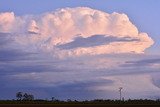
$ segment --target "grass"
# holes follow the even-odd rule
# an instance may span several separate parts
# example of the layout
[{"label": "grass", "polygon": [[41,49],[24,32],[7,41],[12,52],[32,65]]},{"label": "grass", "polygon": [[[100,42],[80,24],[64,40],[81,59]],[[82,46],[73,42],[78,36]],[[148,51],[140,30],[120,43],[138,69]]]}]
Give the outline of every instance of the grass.
[{"label": "grass", "polygon": [[76,101],[76,100],[74,101],[70,100],[64,101],[56,100],[52,101],[42,100],[33,100],[29,101],[21,100],[22,101],[18,100],[0,100],[0,105],[2,105],[3,103],[3,105],[7,104],[14,105],[14,104],[17,105],[25,105],[32,104],[30,105],[35,105],[39,104],[38,105],[42,104],[49,105],[160,105],[160,100],[146,100],[148,99],[144,100],[141,99],[137,100],[127,100],[123,101],[117,100],[104,100],[96,99],[98,100],[82,101]]}]

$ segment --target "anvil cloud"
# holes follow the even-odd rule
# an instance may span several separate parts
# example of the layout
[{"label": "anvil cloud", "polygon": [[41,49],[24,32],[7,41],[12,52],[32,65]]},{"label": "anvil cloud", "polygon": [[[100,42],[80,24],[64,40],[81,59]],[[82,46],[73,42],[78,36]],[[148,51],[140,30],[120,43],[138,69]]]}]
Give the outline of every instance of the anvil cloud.
[{"label": "anvil cloud", "polygon": [[[13,12],[9,13],[10,12],[2,13],[0,15],[0,32],[13,34],[15,37],[15,41],[23,45],[33,45],[37,48],[50,53],[54,56],[59,57],[77,56],[88,55],[113,54],[111,53],[144,53],[145,49],[150,47],[154,42],[147,34],[148,33],[139,32],[137,27],[131,22],[126,14],[121,14],[115,12],[111,14],[85,7],[78,7],[76,8],[69,8],[59,9],[55,11],[46,13],[39,15],[34,15],[16,16]],[[62,48],[73,42],[75,46],[75,44],[79,44],[78,47],[70,48]],[[100,40],[98,44],[92,45],[95,40]],[[77,38],[81,38],[81,40],[76,43]],[[83,44],[87,44],[87,46],[83,46]]]},{"label": "anvil cloud", "polygon": [[148,34],[144,32],[140,32],[136,26],[132,23],[126,14],[122,13],[111,13],[111,14],[97,10],[85,7],[77,7],[75,8],[68,8],[58,9],[52,12],[48,12],[37,15],[28,15],[18,16],[13,12],[0,13],[0,85],[1,85],[0,89],[2,93],[0,93],[0,98],[15,98],[15,93],[19,91],[30,92],[34,94],[38,98],[49,98],[54,97],[62,99],[66,99],[70,98],[77,99],[88,99],[107,98],[118,99],[117,94],[119,86],[124,87],[124,98],[155,98],[159,97],[160,89],[160,80],[158,76],[160,67],[160,56],[157,56],[145,54],[145,50],[155,43]]}]

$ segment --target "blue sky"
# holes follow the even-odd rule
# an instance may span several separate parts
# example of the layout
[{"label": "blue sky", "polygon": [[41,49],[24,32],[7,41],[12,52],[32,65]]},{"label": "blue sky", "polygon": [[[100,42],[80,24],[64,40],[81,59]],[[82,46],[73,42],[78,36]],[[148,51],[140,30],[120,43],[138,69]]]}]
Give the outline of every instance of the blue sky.
[{"label": "blue sky", "polygon": [[[119,98],[117,91],[120,86],[124,87],[123,92],[123,96],[126,98],[152,98],[150,99],[160,98],[160,80],[159,76],[160,62],[160,32],[159,28],[160,22],[160,15],[159,10],[160,0],[104,0],[22,0],[1,0],[0,3],[0,81],[1,88],[0,99],[15,98],[15,93],[18,91],[33,93],[36,98],[50,98],[54,96],[59,99],[96,99],[98,98],[115,99]],[[147,34],[143,34],[144,31]]]}]

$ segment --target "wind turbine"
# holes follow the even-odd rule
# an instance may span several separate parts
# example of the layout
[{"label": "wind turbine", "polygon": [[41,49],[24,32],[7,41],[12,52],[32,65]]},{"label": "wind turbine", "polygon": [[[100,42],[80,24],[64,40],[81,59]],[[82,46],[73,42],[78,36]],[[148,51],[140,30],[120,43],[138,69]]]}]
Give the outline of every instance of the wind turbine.
[{"label": "wind turbine", "polygon": [[119,87],[119,91],[120,97],[120,102],[122,99],[122,91],[123,87]]}]

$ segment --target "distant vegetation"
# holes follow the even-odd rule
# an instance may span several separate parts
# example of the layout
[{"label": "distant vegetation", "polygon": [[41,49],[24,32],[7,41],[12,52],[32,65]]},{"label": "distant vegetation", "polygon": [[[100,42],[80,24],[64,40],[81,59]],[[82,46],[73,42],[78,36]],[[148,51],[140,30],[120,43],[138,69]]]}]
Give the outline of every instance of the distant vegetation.
[{"label": "distant vegetation", "polygon": [[73,100],[69,99],[65,101],[59,100],[53,97],[49,100],[38,99],[34,99],[34,96],[31,94],[21,92],[17,92],[16,94],[16,98],[18,99],[8,100],[0,100],[0,104],[104,104],[113,105],[117,104],[126,105],[135,105],[133,104],[138,105],[136,104],[141,105],[160,105],[160,101],[159,99],[155,100],[142,99],[130,100],[132,99],[126,100],[107,100],[101,99],[89,100],[81,101]]},{"label": "distant vegetation", "polygon": [[34,96],[31,94],[19,92],[16,93],[17,100],[24,100],[25,102],[25,100],[29,101],[34,100]]},{"label": "distant vegetation", "polygon": [[127,100],[123,101],[117,100],[103,100],[99,99],[93,100],[88,101],[88,100],[83,101],[79,101],[75,100],[74,101],[70,100],[65,101],[57,100],[44,100],[39,99],[35,100],[2,100],[1,99],[0,104],[108,104],[110,105],[121,104],[125,105],[126,103],[126,105],[131,104],[136,104],[151,105],[160,105],[160,100],[146,100],[148,99],[142,100],[143,99],[135,100]]}]

